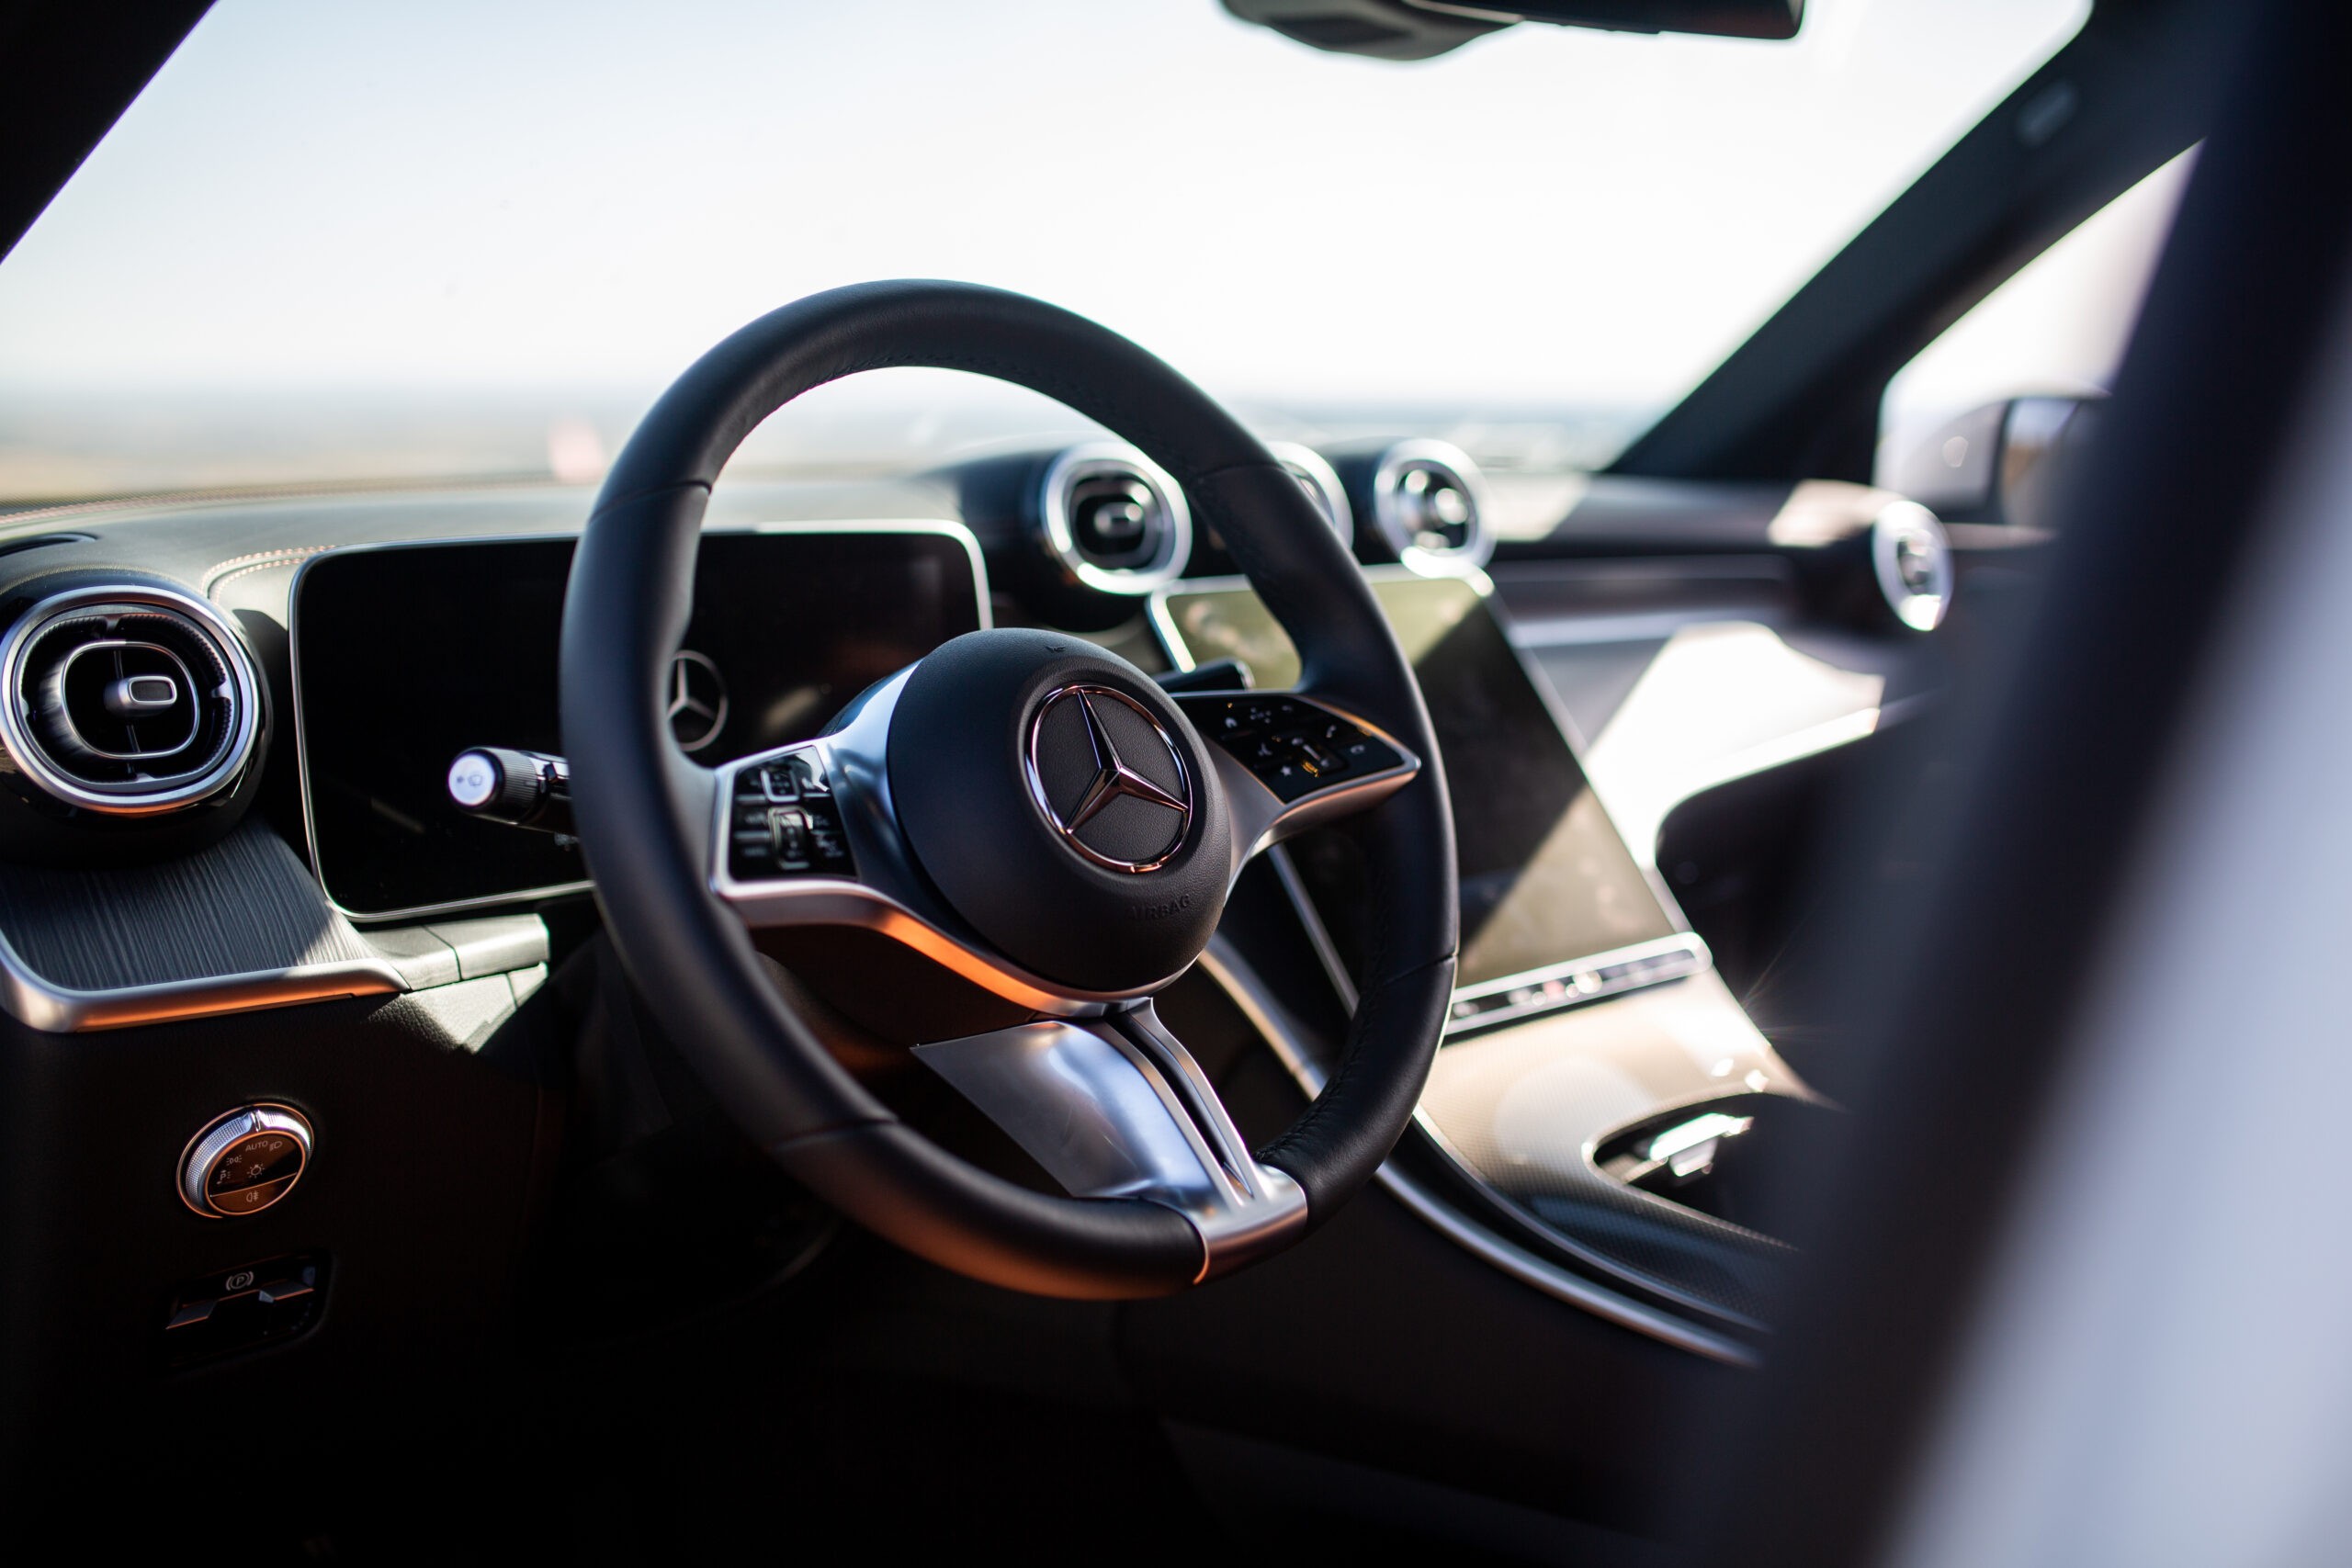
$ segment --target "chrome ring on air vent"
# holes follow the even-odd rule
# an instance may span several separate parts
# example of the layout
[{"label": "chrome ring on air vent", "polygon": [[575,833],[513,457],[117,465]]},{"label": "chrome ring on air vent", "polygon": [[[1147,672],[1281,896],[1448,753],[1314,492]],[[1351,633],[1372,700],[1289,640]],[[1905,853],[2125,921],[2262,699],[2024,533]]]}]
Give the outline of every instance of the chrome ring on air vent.
[{"label": "chrome ring on air vent", "polygon": [[1920,632],[1932,631],[1942,622],[1953,594],[1954,569],[1949,538],[1939,519],[1924,506],[1906,501],[1892,503],[1874,519],[1871,531],[1871,564],[1881,592],[1890,610],[1903,625]]},{"label": "chrome ring on air vent", "polygon": [[1102,592],[1141,597],[1182,576],[1192,551],[1192,525],[1187,501],[1174,479],[1135,447],[1118,442],[1089,442],[1064,449],[1048,468],[1039,491],[1038,514],[1046,547],[1080,583]]},{"label": "chrome ring on air vent", "polygon": [[1404,565],[1425,575],[1459,576],[1482,567],[1493,553],[1493,540],[1487,525],[1491,505],[1482,472],[1467,455],[1448,443],[1417,438],[1395,444],[1382,454],[1371,485],[1375,526]]},{"label": "chrome ring on air vent", "polygon": [[1352,547],[1355,520],[1343,485],[1329,463],[1312,448],[1296,443],[1269,443],[1268,451],[1297,480],[1343,546]]},{"label": "chrome ring on air vent", "polygon": [[260,690],[249,658],[231,625],[210,604],[188,594],[150,585],[108,585],[61,593],[31,606],[0,643],[0,741],[29,782],[58,799],[93,811],[119,816],[150,816],[197,805],[234,782],[250,757],[259,730]]}]

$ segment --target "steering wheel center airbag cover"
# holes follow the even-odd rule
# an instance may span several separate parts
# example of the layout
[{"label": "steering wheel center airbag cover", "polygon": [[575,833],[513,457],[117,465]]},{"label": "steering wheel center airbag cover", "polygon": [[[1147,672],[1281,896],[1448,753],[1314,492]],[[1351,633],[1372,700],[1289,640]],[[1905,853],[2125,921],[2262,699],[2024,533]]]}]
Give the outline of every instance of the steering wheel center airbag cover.
[{"label": "steering wheel center airbag cover", "polygon": [[1127,990],[1175,976],[1199,956],[1221,914],[1232,855],[1227,807],[1192,726],[1148,676],[1119,658],[1068,635],[1012,629],[970,633],[942,647],[914,670],[893,714],[887,751],[890,790],[900,822],[923,870],[959,915],[1005,953],[1042,976],[1085,990]]}]

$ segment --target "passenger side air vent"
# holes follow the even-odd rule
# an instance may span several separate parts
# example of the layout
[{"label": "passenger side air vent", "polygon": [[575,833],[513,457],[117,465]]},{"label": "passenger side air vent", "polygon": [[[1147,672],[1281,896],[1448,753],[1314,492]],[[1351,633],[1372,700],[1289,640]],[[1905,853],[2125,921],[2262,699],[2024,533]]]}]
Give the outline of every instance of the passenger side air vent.
[{"label": "passenger side air vent", "polygon": [[1881,513],[1872,524],[1870,536],[1873,573],[1888,609],[1905,626],[1921,632],[1934,630],[1943,620],[1953,592],[1954,570],[1948,534],[1932,512],[1914,502],[1896,502]]},{"label": "passenger side air vent", "polygon": [[1192,525],[1185,497],[1171,478],[1137,450],[1119,442],[1085,443],[1062,451],[1046,471],[1039,493],[1038,516],[1046,547],[1078,582],[1106,594],[1144,595],[1182,575],[1192,550]]},{"label": "passenger side air vent", "polygon": [[1294,443],[1270,443],[1268,450],[1298,482],[1344,547],[1352,547],[1354,536],[1354,518],[1343,485],[1329,463],[1312,448]]},{"label": "passenger side air vent", "polygon": [[0,648],[6,699],[0,705],[0,738],[22,774],[43,791],[69,804],[112,815],[146,816],[196,805],[233,784],[250,756],[259,728],[258,684],[243,647],[217,609],[192,596],[142,584],[77,591],[42,601],[22,616]]},{"label": "passenger side air vent", "polygon": [[1374,522],[1386,544],[1406,566],[1430,575],[1457,575],[1483,567],[1494,549],[1487,521],[1491,509],[1481,471],[1463,451],[1444,442],[1416,439],[1396,443],[1381,455],[1371,486]]}]

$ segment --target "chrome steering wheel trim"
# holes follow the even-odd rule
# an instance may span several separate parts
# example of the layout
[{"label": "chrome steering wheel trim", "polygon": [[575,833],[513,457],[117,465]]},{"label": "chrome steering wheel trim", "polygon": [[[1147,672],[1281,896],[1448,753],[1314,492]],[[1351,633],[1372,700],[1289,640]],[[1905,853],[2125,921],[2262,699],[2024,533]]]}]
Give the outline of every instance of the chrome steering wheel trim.
[{"label": "chrome steering wheel trim", "polygon": [[[1176,980],[1182,970],[1125,990],[1095,991],[1071,987],[1026,969],[999,953],[948,908],[925,879],[897,823],[887,765],[888,728],[912,668],[898,672],[863,699],[847,723],[831,735],[750,755],[715,770],[707,860],[710,890],[751,930],[836,926],[862,928],[890,938],[1004,1000],[1053,1019],[1092,1019],[1145,999]],[[807,758],[829,776],[857,874],[736,876],[729,863],[738,778],[796,758]],[[1369,808],[1407,785],[1422,768],[1419,759],[1375,727],[1329,704],[1316,706],[1379,736],[1400,756],[1397,763],[1285,803],[1214,738],[1207,744],[1210,761],[1223,779],[1234,825],[1228,886],[1258,853],[1296,834]],[[1186,694],[1188,707],[1269,693]]]}]

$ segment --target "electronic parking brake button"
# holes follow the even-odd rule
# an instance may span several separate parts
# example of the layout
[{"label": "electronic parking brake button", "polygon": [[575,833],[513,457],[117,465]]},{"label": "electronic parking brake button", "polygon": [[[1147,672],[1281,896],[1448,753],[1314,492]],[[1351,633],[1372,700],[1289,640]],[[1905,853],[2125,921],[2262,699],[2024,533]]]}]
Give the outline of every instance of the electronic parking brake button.
[{"label": "electronic parking brake button", "polygon": [[730,808],[729,874],[740,882],[806,875],[854,876],[854,864],[831,785],[819,752],[795,752],[769,762],[745,767],[736,776]]},{"label": "electronic parking brake button", "polygon": [[163,1340],[166,1364],[176,1366],[299,1336],[319,1318],[328,1261],[325,1253],[314,1251],[242,1266],[184,1283],[173,1292],[164,1323]]}]

